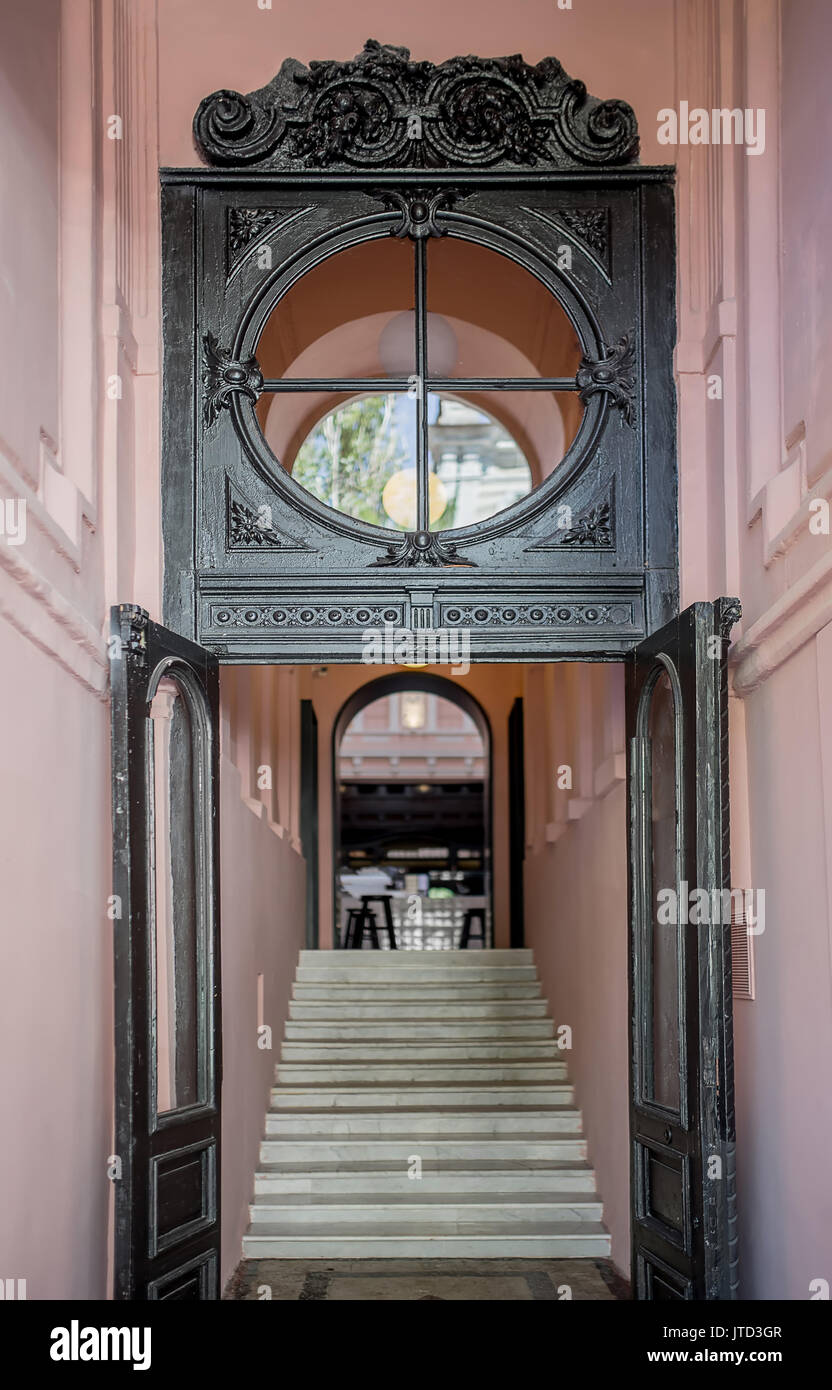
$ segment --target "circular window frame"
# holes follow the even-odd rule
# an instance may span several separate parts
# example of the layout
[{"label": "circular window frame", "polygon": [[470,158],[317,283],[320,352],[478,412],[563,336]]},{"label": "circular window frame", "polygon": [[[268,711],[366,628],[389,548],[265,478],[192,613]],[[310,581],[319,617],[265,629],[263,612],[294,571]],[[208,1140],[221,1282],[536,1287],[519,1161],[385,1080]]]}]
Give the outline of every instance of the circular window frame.
[{"label": "circular window frame", "polygon": [[[582,291],[543,250],[495,222],[466,213],[449,211],[440,215],[449,236],[481,246],[503,256],[534,276],[556,300],[576,333],[583,357],[597,359],[606,354],[606,339],[597,316]],[[354,246],[385,238],[400,221],[395,213],[385,212],[353,219],[335,230],[322,233],[267,276],[244,307],[233,337],[232,354],[238,361],[255,357],[266,323],[292,287],[324,261]],[[437,533],[452,544],[485,543],[525,525],[547,511],[582,472],[597,449],[610,410],[607,393],[597,393],[585,403],[583,418],[568,449],[551,473],[522,498],[483,521]],[[229,402],[233,426],[248,458],[264,481],[312,524],[373,547],[390,545],[391,536],[412,534],[365,522],[335,510],[294,480],[271,449],[256,414],[255,401],[236,391]]]}]

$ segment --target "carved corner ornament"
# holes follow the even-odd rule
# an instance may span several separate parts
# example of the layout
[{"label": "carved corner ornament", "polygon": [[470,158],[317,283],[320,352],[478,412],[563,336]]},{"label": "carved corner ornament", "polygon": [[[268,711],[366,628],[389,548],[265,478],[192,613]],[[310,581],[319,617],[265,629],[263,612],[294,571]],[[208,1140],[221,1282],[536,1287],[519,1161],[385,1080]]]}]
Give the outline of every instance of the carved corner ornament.
[{"label": "carved corner ornament", "polygon": [[721,636],[724,642],[729,642],[731,631],[734,625],[739,622],[742,616],[742,605],[740,599],[736,597],[724,597],[718,600],[718,618]]},{"label": "carved corner ornament", "polygon": [[634,162],[639,149],[635,113],[627,103],[615,100],[601,101],[589,95],[584,84],[571,78],[554,57],[530,66],[519,54],[498,58],[456,57],[439,64],[411,61],[409,50],[370,40],[352,61],[313,61],[308,66],[287,58],[270,84],[247,95],[231,90],[217,90],[202,101],[193,120],[195,144],[205,163],[236,168],[257,164],[275,169],[357,168],[546,167],[557,169],[622,165]]},{"label": "carved corner ornament", "polygon": [[616,346],[608,349],[602,358],[595,360],[583,357],[576,376],[576,385],[584,406],[596,394],[605,393],[614,407],[620,410],[625,421],[632,426],[634,422],[636,377],[635,368],[635,346],[634,335],[628,331],[621,338]]},{"label": "carved corner ornament", "polygon": [[141,666],[147,662],[147,631],[150,620],[148,612],[137,604],[120,604],[117,609],[118,619],[118,636],[120,644],[120,651],[133,657]]},{"label": "carved corner ornament", "polygon": [[432,566],[455,566],[476,567],[476,562],[459,555],[454,544],[441,541],[436,533],[424,532],[406,534],[397,544],[388,546],[386,554],[371,562],[372,566],[393,567]]},{"label": "carved corner ornament", "polygon": [[203,337],[203,415],[206,426],[211,426],[218,417],[222,409],[229,407],[231,396],[236,392],[244,395],[256,402],[263,388],[264,377],[255,357],[239,360],[233,358],[230,349],[220,347],[214,335],[209,332]]},{"label": "carved corner ornament", "polygon": [[437,213],[451,207],[460,194],[458,190],[444,189],[429,191],[418,189],[405,194],[395,190],[377,190],[376,195],[390,207],[400,213],[400,220],[391,230],[392,235],[399,238],[407,236],[415,240],[446,235],[446,230],[436,222]]},{"label": "carved corner ornament", "polygon": [[240,206],[228,208],[228,246],[232,257],[240,256],[253,239],[258,237],[271,226],[280,221],[285,214],[282,209],[263,207]]},{"label": "carved corner ornament", "polygon": [[305,542],[280,530],[273,522],[271,504],[256,506],[236,493],[231,480],[226,476],[226,542],[228,550],[263,550],[304,551],[309,549]]},{"label": "carved corner ornament", "polygon": [[564,531],[560,541],[561,546],[581,548],[603,549],[610,548],[613,544],[612,505],[609,500],[605,500],[592,507],[584,514],[578,518],[572,527]]}]

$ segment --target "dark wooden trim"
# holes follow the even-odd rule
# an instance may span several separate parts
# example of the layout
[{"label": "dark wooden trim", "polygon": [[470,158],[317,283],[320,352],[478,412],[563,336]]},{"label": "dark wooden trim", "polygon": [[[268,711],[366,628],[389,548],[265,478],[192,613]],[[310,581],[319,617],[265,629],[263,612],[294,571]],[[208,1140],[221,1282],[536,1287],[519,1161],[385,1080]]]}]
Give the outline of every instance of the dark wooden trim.
[{"label": "dark wooden trim", "polygon": [[525,773],[524,750],[524,702],[522,697],[516,697],[508,719],[508,802],[509,824],[510,892],[510,947],[523,948],[525,937],[524,872],[525,850]]},{"label": "dark wooden trim", "polygon": [[197,332],[196,268],[199,264],[197,204],[200,196],[196,189],[182,186],[161,189],[163,336],[161,489],[162,495],[163,565],[163,618],[170,627],[192,640],[195,634],[197,558],[196,554],[197,420]]},{"label": "dark wooden trim", "polygon": [[202,185],[232,190],[271,189],[353,189],[357,183],[384,188],[408,187],[421,188],[428,182],[433,187],[455,187],[470,184],[485,188],[530,189],[584,188],[592,190],[610,187],[636,187],[648,184],[675,183],[677,170],[674,165],[644,166],[621,168],[535,172],[522,170],[511,172],[487,170],[379,170],[362,173],[324,170],[304,173],[254,169],[225,170],[201,167],[162,166],[159,177],[164,185]]},{"label": "dark wooden trim", "polygon": [[318,724],[313,702],[304,698],[301,703],[300,731],[301,735],[300,760],[301,783],[300,792],[300,831],[302,850],[306,864],[306,949],[318,949],[319,941],[319,779],[318,756]]}]

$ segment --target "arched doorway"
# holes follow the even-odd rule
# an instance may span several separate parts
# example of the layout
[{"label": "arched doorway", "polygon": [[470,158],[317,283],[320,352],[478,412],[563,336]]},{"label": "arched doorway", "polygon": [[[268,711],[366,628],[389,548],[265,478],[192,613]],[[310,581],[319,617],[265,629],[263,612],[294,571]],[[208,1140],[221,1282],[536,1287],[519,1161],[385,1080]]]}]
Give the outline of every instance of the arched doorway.
[{"label": "arched doorway", "polygon": [[492,862],[491,728],[480,702],[450,679],[424,672],[406,671],[373,679],[353,693],[343,705],[333,726],[333,899],[336,945],[342,945],[348,909],[366,893],[389,893],[398,945],[408,949],[452,949],[460,944],[466,910],[481,909],[484,914],[484,940],[471,943],[481,947],[493,945]]}]

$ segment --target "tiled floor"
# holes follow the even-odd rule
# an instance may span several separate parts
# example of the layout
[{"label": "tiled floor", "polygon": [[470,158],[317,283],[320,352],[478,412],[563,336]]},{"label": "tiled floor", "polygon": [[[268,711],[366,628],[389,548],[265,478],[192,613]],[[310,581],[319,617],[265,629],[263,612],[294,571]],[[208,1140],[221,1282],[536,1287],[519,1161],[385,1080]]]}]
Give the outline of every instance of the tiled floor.
[{"label": "tiled floor", "polygon": [[469,1260],[393,1260],[340,1261],[252,1260],[241,1262],[224,1296],[232,1300],[323,1301],[556,1301],[570,1298],[585,1301],[628,1299],[629,1290],[608,1259],[554,1260],[497,1259],[485,1261]]}]

